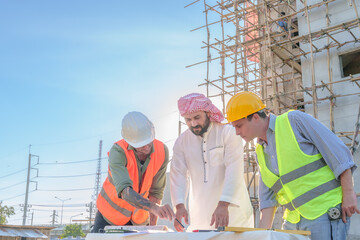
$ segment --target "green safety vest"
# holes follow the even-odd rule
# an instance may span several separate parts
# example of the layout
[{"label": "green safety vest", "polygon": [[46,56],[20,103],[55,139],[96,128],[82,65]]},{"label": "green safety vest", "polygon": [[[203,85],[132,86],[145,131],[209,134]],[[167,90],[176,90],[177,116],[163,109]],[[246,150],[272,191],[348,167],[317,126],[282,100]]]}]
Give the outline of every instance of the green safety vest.
[{"label": "green safety vest", "polygon": [[277,117],[275,124],[275,137],[277,158],[279,170],[279,177],[269,170],[266,164],[262,145],[257,144],[256,148],[256,152],[262,179],[265,185],[274,191],[277,201],[286,208],[283,218],[292,223],[296,223],[300,221],[300,216],[310,220],[314,220],[328,211],[328,209],[337,205],[342,202],[342,191],[340,181],[336,180],[333,172],[325,162],[320,153],[315,155],[306,155],[300,148],[289,121],[287,112]]}]

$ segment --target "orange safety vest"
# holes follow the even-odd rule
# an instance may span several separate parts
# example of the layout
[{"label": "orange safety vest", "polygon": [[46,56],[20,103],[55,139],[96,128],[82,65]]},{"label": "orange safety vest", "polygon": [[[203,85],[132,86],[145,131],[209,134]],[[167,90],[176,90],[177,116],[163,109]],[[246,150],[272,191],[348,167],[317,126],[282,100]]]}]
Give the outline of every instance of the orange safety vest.
[{"label": "orange safety vest", "polygon": [[[101,191],[97,199],[97,207],[99,211],[108,222],[113,225],[123,225],[132,220],[132,222],[138,225],[144,224],[147,220],[149,216],[149,212],[145,210],[135,208],[124,200],[119,198],[113,181],[111,172],[109,167],[107,178],[104,183]],[[165,152],[163,143],[155,139],[153,142],[154,150],[150,157],[150,161],[142,178],[142,182],[139,190],[139,175],[136,158],[133,150],[128,150],[128,144],[124,139],[116,142],[124,151],[127,159],[127,168],[129,176],[133,183],[132,187],[134,191],[140,194],[145,198],[148,198],[150,188],[154,177],[165,161]]]}]

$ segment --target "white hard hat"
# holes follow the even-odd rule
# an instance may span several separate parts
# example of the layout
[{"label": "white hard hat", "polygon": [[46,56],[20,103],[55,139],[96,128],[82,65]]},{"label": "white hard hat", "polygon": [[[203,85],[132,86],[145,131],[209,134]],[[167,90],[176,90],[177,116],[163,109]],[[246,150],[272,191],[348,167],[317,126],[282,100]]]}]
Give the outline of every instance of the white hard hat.
[{"label": "white hard hat", "polygon": [[138,148],[146,145],[150,143],[154,140],[155,136],[155,130],[152,122],[143,114],[139,112],[130,112],[125,115],[122,121],[122,131],[121,133],[124,140],[134,148]]}]

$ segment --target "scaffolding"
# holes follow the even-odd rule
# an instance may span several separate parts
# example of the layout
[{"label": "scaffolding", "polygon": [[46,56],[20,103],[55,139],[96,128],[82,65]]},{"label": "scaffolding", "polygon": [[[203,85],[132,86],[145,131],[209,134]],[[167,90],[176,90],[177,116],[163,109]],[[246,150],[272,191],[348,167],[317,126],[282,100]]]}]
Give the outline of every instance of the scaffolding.
[{"label": "scaffolding", "polygon": [[[208,54],[205,60],[186,67],[190,67],[201,64],[206,64],[206,77],[204,82],[199,85],[205,87],[207,96],[221,104],[224,115],[227,101],[239,91],[251,91],[259,95],[266,104],[268,111],[276,114],[280,114],[292,109],[304,111],[325,122],[349,147],[358,146],[356,137],[359,132],[358,127],[351,131],[335,121],[343,121],[339,116],[344,104],[349,102],[359,105],[360,101],[360,77],[355,73],[360,73],[360,67],[355,66],[354,62],[360,54],[360,21],[358,13],[359,1],[351,0],[321,0],[316,1],[295,0],[197,0],[184,7],[201,4],[205,18],[205,24],[190,31],[205,30],[207,37],[203,47]],[[245,145],[244,156],[249,188],[254,209],[258,211],[258,201],[255,180],[257,169],[254,152],[255,146],[254,141]],[[356,105],[351,116],[354,122],[358,114]],[[339,18],[338,11],[346,12],[343,17]]]}]

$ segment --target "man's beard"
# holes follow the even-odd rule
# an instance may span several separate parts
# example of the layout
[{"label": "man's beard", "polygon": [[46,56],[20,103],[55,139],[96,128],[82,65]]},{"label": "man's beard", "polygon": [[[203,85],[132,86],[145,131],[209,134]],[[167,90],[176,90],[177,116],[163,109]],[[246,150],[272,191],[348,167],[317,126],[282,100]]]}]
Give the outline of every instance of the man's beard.
[{"label": "man's beard", "polygon": [[[206,120],[203,126],[199,125],[198,125],[194,127],[190,127],[190,129],[194,134],[199,136],[203,136],[203,134],[207,131],[210,124],[210,120],[208,116],[206,116]],[[195,133],[194,128],[200,128],[201,130],[196,132]]]}]

